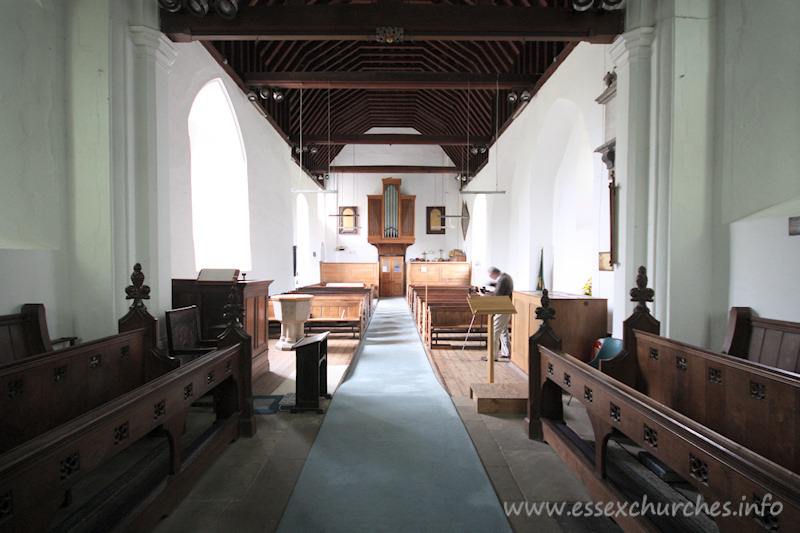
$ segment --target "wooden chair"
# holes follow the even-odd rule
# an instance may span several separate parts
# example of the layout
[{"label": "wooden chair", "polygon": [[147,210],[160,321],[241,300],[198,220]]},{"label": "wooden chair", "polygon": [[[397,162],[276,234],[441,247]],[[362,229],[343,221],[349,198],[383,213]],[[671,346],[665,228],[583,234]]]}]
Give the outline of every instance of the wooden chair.
[{"label": "wooden chair", "polygon": [[184,364],[215,349],[217,344],[215,340],[208,340],[200,338],[201,327],[199,310],[195,305],[166,311],[167,340],[169,355],[179,360]]}]

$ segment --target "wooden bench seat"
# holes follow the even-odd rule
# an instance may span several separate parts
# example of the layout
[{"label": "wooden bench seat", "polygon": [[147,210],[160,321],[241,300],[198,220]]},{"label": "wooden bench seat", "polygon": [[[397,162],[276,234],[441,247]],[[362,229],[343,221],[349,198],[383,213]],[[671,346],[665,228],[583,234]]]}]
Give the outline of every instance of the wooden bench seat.
[{"label": "wooden bench seat", "polygon": [[[735,511],[740,503],[755,505],[769,495],[772,503],[778,502],[784,507],[779,517],[763,517],[769,526],[776,522],[791,529],[800,519],[800,476],[714,431],[704,425],[605,375],[568,354],[542,347],[541,369],[542,381],[542,423],[544,438],[584,483],[597,501],[633,502],[637,500],[624,496],[608,478],[607,443],[613,433],[622,433],[675,471],[698,490],[708,504],[731,502]],[[563,423],[562,391],[568,392],[583,403],[591,420],[595,436],[594,459],[590,460],[557,427]],[[753,531],[759,526],[758,517],[746,516],[718,516],[716,521],[721,531]],[[653,531],[656,526],[646,517],[620,516],[615,518],[625,531]]]},{"label": "wooden bench seat", "polygon": [[[625,492],[615,479],[608,454],[608,440],[624,435],[694,486],[708,504],[753,505],[770,498],[784,507],[780,516],[769,515],[755,516],[750,512],[714,517],[721,531],[748,531],[760,524],[768,529],[792,528],[800,516],[800,456],[797,449],[800,397],[800,378],[794,374],[723,354],[716,353],[657,336],[658,322],[649,315],[645,302],[652,301],[652,290],[646,288],[646,273],[641,269],[637,288],[630,293],[639,304],[633,316],[625,321],[625,343],[628,353],[611,362],[610,368],[635,384],[635,388],[559,350],[561,340],[549,322],[557,318],[545,300],[536,315],[543,320],[540,330],[532,337],[529,352],[529,437],[542,436],[591,491],[595,501],[635,502],[642,495]],[[565,426],[562,398],[566,392],[584,405],[594,434],[593,445],[580,440]],[[618,516],[616,520],[627,531],[655,531],[657,517]]]},{"label": "wooden bench seat", "polygon": [[48,330],[44,305],[39,303],[23,304],[20,313],[0,316],[0,364],[6,364],[39,354],[53,351],[53,345],[66,344],[72,346],[76,343],[77,337],[66,337],[51,339]]},{"label": "wooden bench seat", "polygon": [[722,352],[726,354],[794,373],[800,373],[800,323],[768,319],[754,316],[751,307],[734,307],[730,310],[728,332],[723,347]]},{"label": "wooden bench seat", "polygon": [[[329,330],[346,329],[352,332],[354,339],[358,331],[358,338],[362,337],[372,315],[372,294],[371,289],[364,287],[335,287],[312,286],[300,288],[293,293],[313,294],[314,298],[311,303],[311,312],[310,317],[306,324],[306,329],[324,328]],[[268,311],[270,321],[277,324],[274,311],[270,300]]]},{"label": "wooden bench seat", "polygon": [[[119,322],[119,334],[0,367],[0,382],[6,401],[0,403],[0,438],[4,447],[0,451],[0,528],[17,531],[49,531],[55,511],[71,501],[71,489],[85,477],[147,435],[160,430],[169,443],[169,466],[160,481],[145,490],[137,486],[132,492],[137,501],[121,501],[105,519],[114,521],[133,531],[147,529],[181,500],[198,476],[227,443],[241,435],[252,436],[253,430],[250,339],[241,326],[242,306],[231,304],[229,325],[219,340],[220,348],[177,369],[175,361],[156,352],[157,324],[141,301],[149,297],[149,287],[143,285],[144,278],[138,263],[131,278],[134,283],[125,290],[134,305]],[[181,439],[193,401],[213,389],[216,422],[189,446],[182,446]],[[120,498],[123,491],[115,489],[105,494],[104,499]]]},{"label": "wooden bench seat", "polygon": [[475,333],[474,340],[486,340],[486,316],[477,316],[474,321],[467,299],[471,287],[467,285],[448,285],[426,286],[410,285],[407,300],[412,310],[416,323],[424,342],[430,349],[440,345],[439,340],[441,335],[447,333]]}]

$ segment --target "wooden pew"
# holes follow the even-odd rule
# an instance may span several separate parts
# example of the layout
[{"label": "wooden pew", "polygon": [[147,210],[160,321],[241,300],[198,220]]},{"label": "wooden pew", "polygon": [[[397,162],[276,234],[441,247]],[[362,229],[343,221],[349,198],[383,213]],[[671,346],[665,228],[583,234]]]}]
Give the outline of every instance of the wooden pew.
[{"label": "wooden pew", "polygon": [[[241,324],[243,306],[232,301],[228,312],[229,324],[219,340],[219,349],[118,395],[93,409],[89,405],[84,413],[1,454],[0,459],[0,526],[3,530],[26,531],[48,531],[55,512],[70,499],[71,489],[83,479],[141,439],[157,431],[164,435],[169,443],[168,468],[161,480],[132,495],[138,500],[131,503],[131,490],[140,488],[117,487],[102,498],[117,506],[111,516],[122,530],[139,531],[151,528],[158,519],[180,502],[200,474],[227,443],[241,435],[252,436],[254,429],[251,381],[251,341]],[[148,297],[149,288],[141,284],[143,277],[134,272],[134,284],[126,292],[134,302],[127,315],[119,321],[119,340],[142,339],[140,344],[112,343],[117,349],[109,354],[133,360],[137,348],[145,349],[154,346],[155,320],[147,312],[141,300]],[[183,447],[181,440],[192,402],[213,389],[217,422],[195,442]],[[20,397],[37,392],[23,386]],[[100,367],[111,362],[102,357]],[[50,374],[51,381],[60,374]]]},{"label": "wooden pew", "polygon": [[379,297],[379,287],[380,283],[378,262],[370,263],[340,263],[320,262],[320,280],[321,284],[334,283],[363,283],[371,289],[373,299]]},{"label": "wooden pew", "polygon": [[466,333],[472,323],[472,332],[476,334],[475,340],[485,340],[486,326],[486,317],[477,317],[472,321],[473,317],[467,301],[470,285],[458,285],[416,286],[411,285],[406,298],[410,303],[419,330],[425,344],[430,348],[437,347],[440,334],[453,333]]},{"label": "wooden pew", "polygon": [[[624,493],[631,490],[607,458],[608,441],[613,434],[622,433],[675,471],[696,488],[708,505],[730,503],[730,510],[737,512],[738,516],[719,516],[715,519],[721,531],[754,531],[761,521],[766,529],[775,530],[779,524],[790,530],[800,521],[800,476],[714,431],[702,424],[607,376],[565,353],[541,347],[542,426],[544,438],[588,488],[596,502],[642,502],[639,494]],[[562,391],[570,393],[585,406],[593,428],[596,443],[593,450],[567,427],[563,419]],[[655,531],[660,527],[651,517],[629,516],[614,517],[625,531]],[[770,504],[778,503],[783,507],[780,516],[754,516],[739,509],[765,501],[768,494]]]},{"label": "wooden pew", "polygon": [[405,280],[407,293],[409,286],[418,285],[454,285],[469,286],[471,283],[471,262],[407,262]]},{"label": "wooden pew", "polygon": [[800,474],[800,447],[796,446],[800,439],[800,375],[742,359],[702,349],[676,341],[642,332],[636,332],[637,346],[637,365],[641,375],[640,392],[757,453],[795,472]]},{"label": "wooden pew", "polygon": [[[366,329],[372,314],[372,291],[370,287],[330,287],[322,285],[312,285],[297,289],[294,293],[311,294],[315,295],[311,305],[311,316],[306,325],[307,330],[319,327],[328,328],[348,328],[355,335],[357,330],[360,339]],[[277,323],[271,301],[268,310],[269,321]]]},{"label": "wooden pew", "polygon": [[53,351],[53,345],[67,343],[72,347],[78,337],[64,337],[51,340],[48,330],[44,305],[39,303],[23,305],[20,313],[0,316],[0,364],[6,364],[39,354]]},{"label": "wooden pew", "polygon": [[800,323],[774,320],[754,316],[750,307],[734,307],[730,310],[728,332],[723,346],[722,353],[746,359],[750,361],[781,369],[789,372],[800,373]]},{"label": "wooden pew", "polygon": [[[8,398],[0,406],[0,453],[19,445],[117,397],[174,368],[175,363],[156,353],[157,322],[138,299],[139,307],[133,308],[119,323],[119,334],[43,354],[0,366],[0,388]],[[141,273],[141,267],[136,265],[134,274]]]},{"label": "wooden pew", "polygon": [[[549,323],[556,316],[546,303],[536,312],[544,317],[542,329],[531,340],[531,364],[538,363],[537,386],[531,385],[528,426],[530,437],[542,436],[588,487],[596,501],[632,502],[642,497],[606,455],[609,437],[621,432],[695,486],[709,504],[730,502],[735,507],[763,502],[767,495],[784,507],[781,516],[756,516],[768,530],[777,524],[795,524],[800,514],[800,478],[797,467],[798,407],[800,403],[800,378],[792,374],[665,339],[631,326],[658,329],[658,323],[649,315],[645,303],[652,300],[652,290],[646,288],[645,270],[641,269],[637,287],[630,294],[640,305],[626,324],[626,345],[633,351],[617,362],[616,370],[627,369],[626,376],[634,376],[639,391],[557,349],[560,342]],[[594,447],[582,440],[564,423],[562,395],[565,391],[585,405],[594,433]],[[757,524],[751,513],[715,518],[722,531],[747,531]],[[660,517],[616,517],[625,531],[645,531],[664,526]],[[541,425],[541,434],[537,430],[536,417]]]}]

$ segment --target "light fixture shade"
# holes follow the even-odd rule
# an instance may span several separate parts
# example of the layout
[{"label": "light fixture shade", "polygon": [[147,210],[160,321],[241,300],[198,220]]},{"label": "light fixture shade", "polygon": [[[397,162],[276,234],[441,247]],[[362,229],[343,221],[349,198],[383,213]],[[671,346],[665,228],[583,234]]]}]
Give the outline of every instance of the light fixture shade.
[{"label": "light fixture shade", "polygon": [[594,0],[573,0],[572,5],[573,3],[573,8],[577,11],[585,11],[591,8],[594,3]]},{"label": "light fixture shade", "polygon": [[215,0],[215,10],[221,17],[225,19],[230,20],[234,19],[238,13],[238,4],[237,0]]},{"label": "light fixture shade", "polygon": [[278,90],[274,90],[272,95],[274,100],[278,103],[282,102],[284,99],[284,93]]},{"label": "light fixture shade", "polygon": [[187,0],[186,5],[187,9],[194,15],[199,17],[203,17],[209,12],[209,7],[208,0]]},{"label": "light fixture shade", "polygon": [[171,12],[176,12],[180,10],[182,6],[182,0],[158,0],[159,6],[166,11]]}]

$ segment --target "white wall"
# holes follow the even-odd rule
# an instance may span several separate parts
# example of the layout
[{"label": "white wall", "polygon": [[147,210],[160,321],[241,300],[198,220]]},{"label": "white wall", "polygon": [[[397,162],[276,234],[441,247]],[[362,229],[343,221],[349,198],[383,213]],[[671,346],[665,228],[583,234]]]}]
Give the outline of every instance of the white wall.
[{"label": "white wall", "polygon": [[63,90],[65,79],[63,48],[65,44],[64,10],[61,2],[49,1],[37,3],[18,1],[4,5],[0,25],[0,149],[0,314],[18,313],[23,303],[45,303],[51,337],[72,334],[71,310],[62,294],[69,281],[69,258],[66,252],[66,221],[65,206],[66,178],[65,110]]},{"label": "white wall", "polygon": [[[608,238],[600,232],[608,230],[608,225],[601,217],[601,204],[607,194],[605,166],[594,149],[603,143],[603,108],[593,100],[604,91],[603,77],[608,67],[604,46],[581,44],[567,58],[490,150],[489,162],[466,190],[506,190],[505,195],[484,195],[487,207],[485,226],[487,244],[484,258],[475,255],[474,282],[481,282],[486,278],[485,269],[494,265],[512,275],[517,290],[535,290],[538,277],[540,250],[544,249],[545,282],[548,289],[581,294],[584,283],[591,277],[593,281],[593,295],[610,298],[613,280],[611,274],[598,271],[598,255],[601,245],[607,246]],[[467,238],[468,255],[476,250],[473,241],[480,217],[474,217]],[[473,214],[476,210],[477,197],[465,195]]]},{"label": "white wall", "polygon": [[792,24],[800,18],[800,3],[789,0],[753,3],[733,0],[716,3],[715,68],[717,90],[713,99],[715,116],[714,187],[715,196],[713,314],[711,318],[711,348],[720,347],[725,333],[728,309],[732,306],[750,306],[763,317],[795,321],[800,320],[800,309],[796,303],[800,294],[800,282],[797,271],[800,237],[788,237],[788,217],[800,215],[800,55],[800,43]]},{"label": "white wall", "polygon": [[196,273],[192,227],[190,157],[188,130],[188,115],[197,92],[210,81],[217,78],[221,79],[230,99],[241,133],[247,158],[252,270],[246,274],[248,279],[274,279],[270,292],[275,294],[293,289],[292,266],[293,224],[293,200],[290,187],[310,189],[315,187],[308,178],[300,176],[298,166],[290,159],[290,150],[287,144],[199,43],[175,44],[178,54],[169,76],[170,148],[170,183],[172,276],[178,278],[196,278]]},{"label": "white wall", "polygon": [[[377,248],[367,242],[368,220],[367,195],[382,195],[382,178],[402,178],[401,194],[415,195],[415,243],[407,248],[406,259],[447,257],[450,250],[464,247],[459,219],[451,219],[443,235],[427,235],[426,230],[426,208],[430,206],[445,206],[447,215],[461,215],[461,206],[455,174],[401,174],[393,175],[333,173],[328,183],[328,188],[338,190],[337,194],[315,195],[325,197],[327,215],[338,213],[337,206],[358,205],[360,232],[356,235],[340,235],[336,229],[338,222],[337,217],[323,216],[321,221],[325,226],[325,239],[326,260],[330,262],[373,262],[378,260]],[[334,158],[333,165],[395,165],[454,166],[452,162],[439,146],[387,145],[348,145]],[[418,134],[414,129],[394,128],[372,128],[367,134],[397,133],[404,134]],[[343,251],[336,251],[336,247],[344,247]]]},{"label": "white wall", "polygon": [[749,2],[745,0],[727,0],[717,3],[718,31],[717,39],[718,111],[718,175],[723,179],[721,216],[724,223],[737,220],[790,199],[800,197],[800,74],[800,41],[797,37],[796,23],[800,18],[800,3],[795,0],[774,0],[767,2]]},{"label": "white wall", "polygon": [[738,221],[730,224],[730,285],[729,306],[750,306],[761,316],[768,318],[791,321],[800,321],[800,306],[797,301],[800,296],[800,277],[797,272],[800,261],[800,236],[788,236],[788,218],[782,217]]},{"label": "white wall", "polygon": [[66,156],[64,138],[65,107],[63,94],[65,78],[63,49],[65,44],[64,12],[61,1],[35,2],[16,1],[4,4],[0,24],[0,151],[0,248],[19,249],[58,249],[64,245],[64,194]]}]

